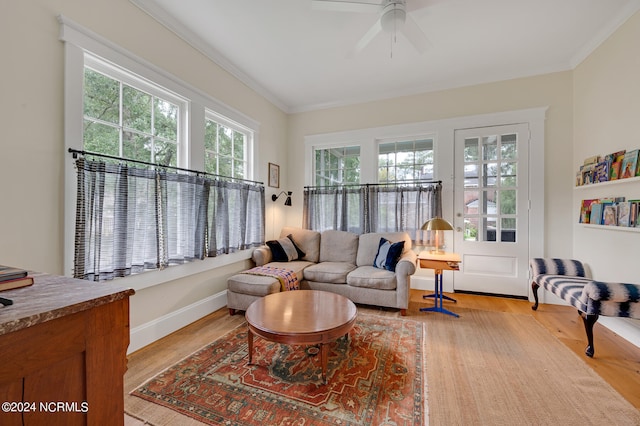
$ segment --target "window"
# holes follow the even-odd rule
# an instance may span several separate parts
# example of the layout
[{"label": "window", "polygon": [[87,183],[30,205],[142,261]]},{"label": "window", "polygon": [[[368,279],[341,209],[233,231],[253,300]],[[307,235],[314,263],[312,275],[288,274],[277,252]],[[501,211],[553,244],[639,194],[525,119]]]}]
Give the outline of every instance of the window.
[{"label": "window", "polygon": [[84,70],[83,113],[83,132],[84,150],[128,159],[169,166],[186,166],[186,159],[178,156],[185,149],[178,149],[187,144],[178,130],[185,128],[184,112],[186,108],[186,101],[166,91],[160,87],[144,81],[128,73],[87,54]]},{"label": "window", "polygon": [[355,184],[360,183],[360,146],[346,146],[340,147],[315,150],[315,184],[319,186],[325,186],[345,184]]},{"label": "window", "polygon": [[422,139],[417,140],[386,142],[380,143],[378,149],[378,182],[382,183],[393,182],[432,179],[434,177],[433,168],[434,164],[433,139]]},{"label": "window", "polygon": [[[338,229],[358,233],[407,231],[413,237],[423,222],[441,212],[440,186],[423,182],[423,185],[416,185],[411,182],[430,180],[434,178],[434,138],[425,136],[409,139],[376,138],[374,134],[367,134],[368,138],[356,137],[342,144],[331,139],[331,135],[325,140],[317,141],[315,136],[309,138],[312,156],[313,177],[314,187],[306,188],[304,193],[303,220],[306,227],[317,230]],[[362,140],[358,145],[352,140]]]},{"label": "window", "polygon": [[208,111],[205,123],[205,171],[209,173],[243,179],[248,176],[248,170],[247,145],[250,138],[250,132]]},{"label": "window", "polygon": [[[170,274],[159,274],[150,285],[146,279],[132,281],[146,287],[248,258],[248,249],[264,242],[264,185],[245,180],[253,178],[253,144],[257,142],[259,126],[257,122],[183,82],[174,76],[117,46],[98,38],[90,31],[60,15],[61,37],[65,44],[65,148],[74,151],[74,159],[80,151],[100,154],[69,160],[65,169],[65,211],[77,213],[64,214],[64,270],[78,277],[101,280],[184,263],[190,264]],[[205,164],[207,155],[214,153],[216,175],[227,175],[232,178],[204,175],[212,164]],[[206,125],[208,119],[216,123],[216,144],[212,149]],[[205,263],[192,260],[223,255],[227,258]],[[98,155],[107,155],[118,159],[106,159]]]}]

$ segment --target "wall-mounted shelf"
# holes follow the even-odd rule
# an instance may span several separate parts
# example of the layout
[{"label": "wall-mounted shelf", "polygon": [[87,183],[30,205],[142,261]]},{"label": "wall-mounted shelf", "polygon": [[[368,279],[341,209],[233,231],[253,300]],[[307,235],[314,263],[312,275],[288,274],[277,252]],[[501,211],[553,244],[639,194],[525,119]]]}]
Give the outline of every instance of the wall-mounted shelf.
[{"label": "wall-mounted shelf", "polygon": [[607,181],[589,184],[586,185],[576,186],[573,188],[578,190],[587,189],[598,188],[610,185],[615,185],[633,183],[640,183],[640,175],[635,177],[622,179],[618,179],[610,181]]},{"label": "wall-mounted shelf", "polygon": [[614,231],[631,232],[635,232],[640,233],[640,227],[632,227],[618,226],[604,225],[590,224],[582,223],[578,223],[578,225],[585,228],[589,228],[603,230]]}]

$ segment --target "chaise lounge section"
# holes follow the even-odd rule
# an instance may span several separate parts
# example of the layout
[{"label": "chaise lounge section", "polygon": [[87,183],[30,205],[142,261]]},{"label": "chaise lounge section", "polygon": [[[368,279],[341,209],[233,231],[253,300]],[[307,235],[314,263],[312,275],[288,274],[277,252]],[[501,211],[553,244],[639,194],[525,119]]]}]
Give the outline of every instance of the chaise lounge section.
[{"label": "chaise lounge section", "polygon": [[600,315],[607,316],[640,319],[640,285],[634,284],[596,281],[591,279],[589,271],[583,263],[577,260],[569,259],[545,258],[534,258],[529,261],[532,280],[532,288],[535,302],[531,309],[537,310],[539,305],[538,294],[538,288],[542,287],[559,297],[577,309],[583,320],[588,342],[585,354],[590,357],[594,356],[593,328]]},{"label": "chaise lounge section", "polygon": [[[281,230],[280,239],[290,236],[303,255],[300,259],[284,262],[274,262],[271,248],[264,246],[254,250],[252,258],[257,266],[267,266],[291,270],[298,278],[301,289],[323,290],[343,295],[355,303],[400,309],[402,315],[406,315],[409,299],[410,276],[415,273],[417,256],[411,249],[411,240],[406,232],[356,234],[343,231],[329,230],[321,232],[291,227],[286,227]],[[231,315],[238,311],[245,311],[254,300],[282,290],[280,281],[273,277],[240,273],[228,278],[227,303]],[[379,252],[381,237],[402,247],[399,258],[391,270],[374,266],[374,262]]]}]

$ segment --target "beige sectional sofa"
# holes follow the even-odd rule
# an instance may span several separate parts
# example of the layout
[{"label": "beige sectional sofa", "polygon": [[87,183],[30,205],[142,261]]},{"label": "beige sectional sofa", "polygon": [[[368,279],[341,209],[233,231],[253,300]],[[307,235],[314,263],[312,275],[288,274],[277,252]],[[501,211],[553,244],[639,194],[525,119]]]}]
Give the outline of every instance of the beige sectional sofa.
[{"label": "beige sectional sofa", "polygon": [[[304,254],[301,259],[284,262],[274,262],[271,249],[267,245],[254,250],[252,258],[258,267],[266,265],[294,271],[300,282],[300,288],[327,291],[340,294],[347,297],[355,303],[400,309],[403,316],[408,308],[410,277],[416,271],[416,255],[411,249],[411,240],[405,232],[356,234],[348,232],[331,230],[320,232],[290,227],[286,227],[281,230],[280,238],[285,238],[289,235]],[[240,273],[228,278],[227,304],[231,314],[237,311],[244,311],[255,300],[268,294],[281,291],[281,285],[277,278],[272,277]],[[393,243],[404,241],[404,249],[395,267],[395,271],[375,267],[374,263],[382,237]]]}]

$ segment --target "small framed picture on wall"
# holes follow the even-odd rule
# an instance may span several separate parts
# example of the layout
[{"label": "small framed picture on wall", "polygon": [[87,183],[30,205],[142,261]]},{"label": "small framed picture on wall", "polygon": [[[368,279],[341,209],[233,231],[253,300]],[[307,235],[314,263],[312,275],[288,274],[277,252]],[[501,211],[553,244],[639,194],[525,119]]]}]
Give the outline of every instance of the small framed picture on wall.
[{"label": "small framed picture on wall", "polygon": [[269,174],[268,185],[271,187],[279,188],[280,174],[279,169],[280,169],[279,165],[277,165],[273,163],[269,163]]}]

